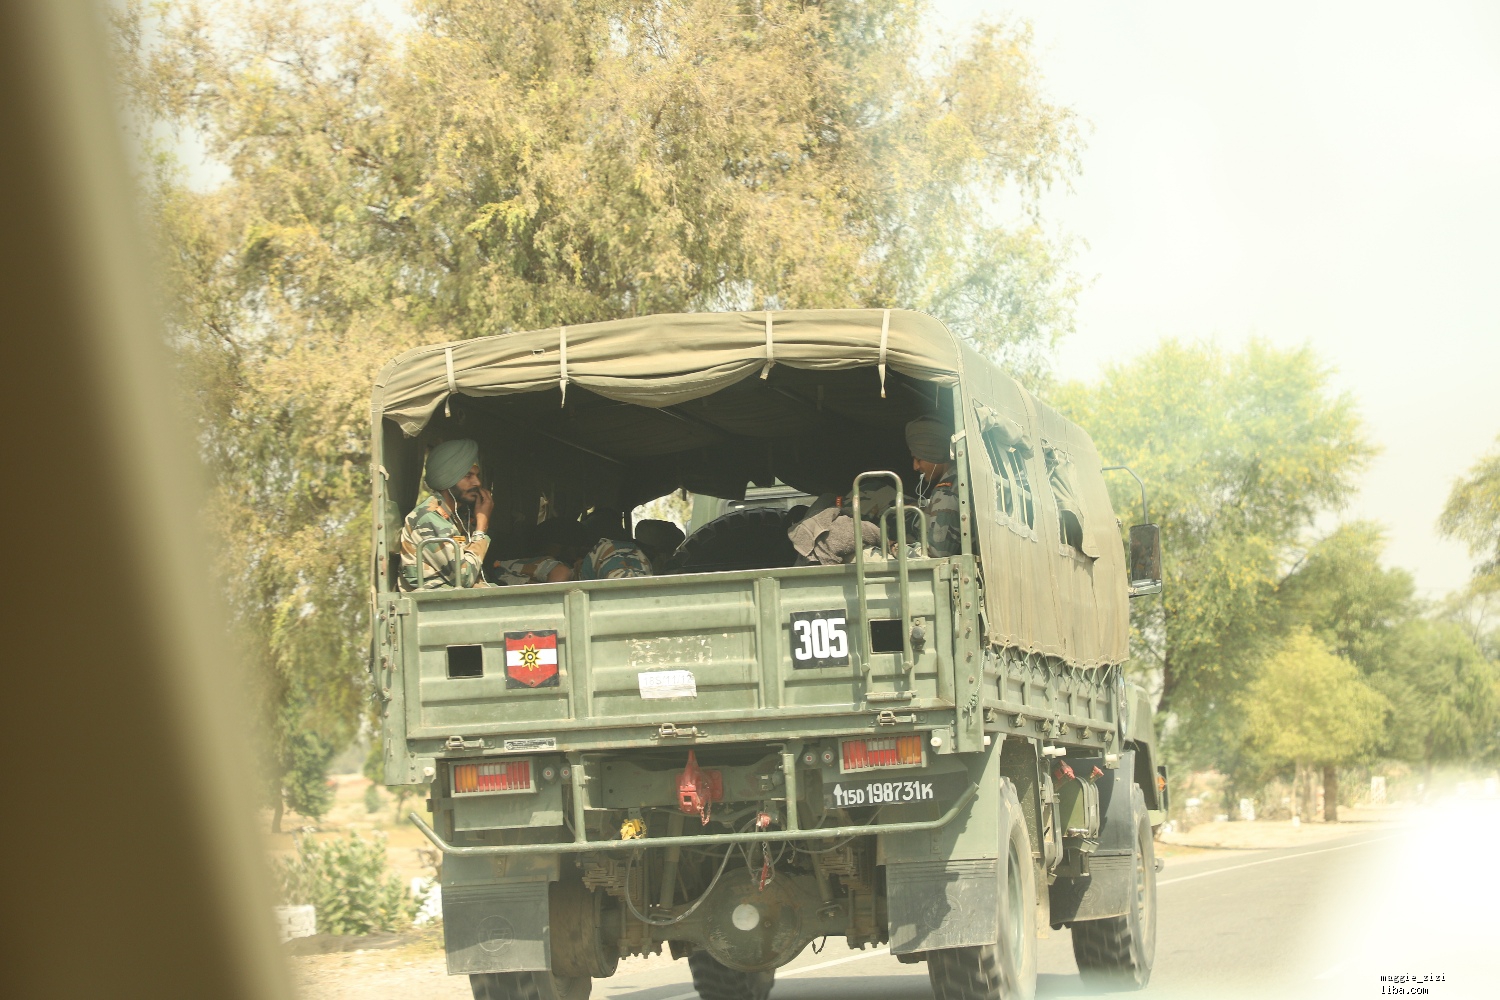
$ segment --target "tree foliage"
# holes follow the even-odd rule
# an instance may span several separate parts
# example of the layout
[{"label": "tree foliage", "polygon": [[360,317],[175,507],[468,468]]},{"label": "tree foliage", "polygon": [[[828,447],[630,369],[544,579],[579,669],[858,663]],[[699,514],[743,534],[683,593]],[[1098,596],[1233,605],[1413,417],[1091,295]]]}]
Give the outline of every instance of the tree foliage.
[{"label": "tree foliage", "polygon": [[[1349,398],[1331,391],[1327,371],[1308,349],[1281,350],[1258,340],[1231,354],[1207,344],[1167,341],[1136,359],[1107,368],[1096,383],[1063,385],[1054,398],[1067,414],[1089,430],[1107,464],[1127,464],[1148,483],[1151,518],[1163,531],[1165,587],[1161,601],[1136,601],[1133,613],[1138,645],[1160,684],[1160,707],[1178,719],[1178,743],[1207,759],[1223,758],[1238,696],[1266,658],[1280,647],[1290,623],[1281,602],[1280,586],[1302,553],[1307,533],[1319,515],[1342,506],[1371,453]],[[1140,508],[1133,482],[1111,483],[1115,509],[1125,512]]]},{"label": "tree foliage", "polygon": [[1413,576],[1404,569],[1386,567],[1382,563],[1386,542],[1383,530],[1373,522],[1352,522],[1341,525],[1314,545],[1280,587],[1280,600],[1288,620],[1306,627],[1336,654],[1356,664],[1367,674],[1389,669],[1396,654],[1393,645],[1404,627],[1420,613]]},{"label": "tree foliage", "polygon": [[1425,617],[1409,572],[1383,566],[1384,536],[1375,525],[1358,522],[1342,526],[1316,545],[1282,587],[1282,599],[1291,620],[1305,626],[1334,652],[1354,663],[1371,685],[1385,696],[1391,706],[1379,749],[1382,755],[1421,765],[1476,763],[1493,758],[1500,749],[1500,694],[1496,694],[1500,671],[1482,646],[1484,632],[1467,630],[1451,616]]},{"label": "tree foliage", "polygon": [[1465,542],[1478,562],[1474,575],[1474,588],[1480,592],[1500,591],[1500,437],[1496,437],[1496,448],[1482,458],[1469,471],[1469,475],[1454,484],[1439,520],[1439,529],[1447,536]]},{"label": "tree foliage", "polygon": [[1372,684],[1383,693],[1393,707],[1385,748],[1390,756],[1429,767],[1441,764],[1476,765],[1500,761],[1500,666],[1490,660],[1457,623],[1414,618],[1399,631],[1386,662],[1370,676]]},{"label": "tree foliage", "polygon": [[1353,664],[1337,655],[1306,629],[1295,629],[1276,653],[1268,658],[1239,699],[1245,750],[1268,772],[1288,765],[1311,766],[1337,765],[1354,762],[1375,749],[1384,733],[1387,703],[1384,697],[1367,683]]},{"label": "tree foliage", "polygon": [[1039,193],[1074,170],[1077,141],[1071,114],[1043,99],[1026,29],[987,24],[930,58],[923,55],[916,0],[820,3],[708,0],[428,0],[416,4],[417,29],[399,34],[342,9],[317,11],[290,0],[126,7],[118,28],[128,106],[143,130],[191,132],[229,177],[211,190],[194,190],[167,156],[156,157],[148,197],[165,267],[172,333],[199,412],[203,449],[217,481],[213,509],[233,604],[270,705],[293,705],[333,743],[351,738],[360,708],[367,629],[368,391],[381,363],[417,344],[662,311],[833,306],[903,306],[931,310],[987,351],[1035,372],[1054,339],[1070,327],[1074,284],[1062,248],[1045,234],[1036,214]]}]

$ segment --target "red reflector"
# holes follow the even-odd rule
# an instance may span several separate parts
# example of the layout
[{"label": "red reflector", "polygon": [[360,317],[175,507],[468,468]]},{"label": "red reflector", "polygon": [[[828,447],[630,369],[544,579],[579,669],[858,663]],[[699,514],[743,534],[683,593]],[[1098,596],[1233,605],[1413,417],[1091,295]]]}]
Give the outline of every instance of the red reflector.
[{"label": "red reflector", "polygon": [[457,795],[523,791],[529,791],[532,787],[531,763],[529,759],[491,763],[469,763],[455,765],[452,772],[453,793]]},{"label": "red reflector", "polygon": [[924,760],[921,735],[904,735],[880,739],[859,739],[843,741],[841,745],[842,767],[843,772],[866,769],[915,766],[923,766]]}]

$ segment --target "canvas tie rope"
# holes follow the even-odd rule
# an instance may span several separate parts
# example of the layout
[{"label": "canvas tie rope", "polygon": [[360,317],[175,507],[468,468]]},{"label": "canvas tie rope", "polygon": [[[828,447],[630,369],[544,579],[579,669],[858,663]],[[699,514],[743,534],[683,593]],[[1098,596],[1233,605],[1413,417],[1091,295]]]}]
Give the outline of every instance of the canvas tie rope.
[{"label": "canvas tie rope", "polygon": [[774,363],[773,330],[772,314],[768,309],[765,316],[766,358],[760,377],[766,380]]},{"label": "canvas tie rope", "polygon": [[560,329],[560,381],[561,405],[565,407],[566,397],[566,388],[569,381],[567,371],[567,327],[563,325]]},{"label": "canvas tie rope", "polygon": [[452,347],[444,348],[446,371],[446,378],[449,395],[444,402],[444,408],[445,416],[451,416],[450,402],[452,395],[457,393],[457,386],[455,377]]},{"label": "canvas tie rope", "polygon": [[879,349],[878,367],[882,398],[886,398],[886,363],[890,316],[890,309],[885,309],[883,313],[881,335]]}]

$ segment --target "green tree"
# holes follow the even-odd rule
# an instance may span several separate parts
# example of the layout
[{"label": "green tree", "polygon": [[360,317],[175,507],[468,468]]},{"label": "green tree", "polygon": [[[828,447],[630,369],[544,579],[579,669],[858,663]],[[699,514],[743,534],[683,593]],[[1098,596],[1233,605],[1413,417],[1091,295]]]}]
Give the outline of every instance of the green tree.
[{"label": "green tree", "polygon": [[1278,652],[1268,658],[1239,699],[1245,753],[1265,774],[1289,766],[1295,768],[1299,814],[1305,813],[1315,770],[1323,770],[1326,807],[1328,819],[1337,819],[1337,766],[1353,762],[1374,750],[1383,735],[1388,704],[1383,696],[1367,683],[1353,664],[1336,654],[1304,628],[1292,631]]},{"label": "green tree", "polygon": [[1469,471],[1469,475],[1454,484],[1439,520],[1439,529],[1445,536],[1465,542],[1478,562],[1474,575],[1474,590],[1483,592],[1500,590],[1500,437],[1496,437],[1496,448],[1479,460]]},{"label": "green tree", "polygon": [[1385,661],[1370,676],[1371,683],[1386,696],[1393,708],[1384,751],[1393,757],[1423,766],[1429,773],[1438,764],[1492,764],[1500,759],[1500,667],[1489,659],[1457,622],[1419,619],[1407,623],[1399,632]]},{"label": "green tree", "polygon": [[[1290,623],[1278,589],[1305,549],[1304,539],[1318,516],[1344,504],[1371,454],[1350,399],[1331,390],[1327,370],[1308,349],[1281,350],[1258,340],[1231,354],[1208,344],[1169,340],[1136,359],[1107,368],[1097,383],[1060,386],[1054,398],[1065,412],[1089,430],[1107,463],[1130,465],[1148,484],[1152,517],[1163,531],[1165,586],[1163,599],[1134,602],[1133,617],[1141,657],[1159,686],[1159,707],[1173,719],[1172,744],[1179,756],[1198,763],[1223,762],[1234,754],[1232,718],[1244,687],[1282,641]],[[1116,510],[1133,512],[1140,506],[1133,482],[1111,483]]]},{"label": "green tree", "polygon": [[1288,620],[1306,626],[1335,653],[1356,664],[1365,674],[1377,673],[1390,665],[1394,643],[1421,609],[1415,595],[1415,581],[1407,570],[1383,566],[1382,559],[1386,543],[1383,529],[1371,522],[1350,522],[1342,525],[1314,545],[1280,587],[1280,600]]},{"label": "green tree", "polygon": [[415,5],[417,29],[400,35],[341,9],[315,11],[291,0],[226,4],[128,5],[117,23],[128,106],[142,134],[189,129],[229,177],[212,191],[193,190],[159,151],[150,162],[148,216],[157,227],[172,327],[216,486],[211,514],[220,530],[222,566],[265,704],[299,706],[301,723],[336,745],[353,738],[363,696],[368,594],[368,388],[383,361],[417,344],[653,312],[762,307],[905,306],[931,310],[987,351],[1035,373],[1055,338],[1069,330],[1075,286],[1063,249],[1038,222],[1039,194],[1075,168],[1077,137],[1071,114],[1043,99],[1026,29],[984,24],[933,58],[923,56],[916,0],[822,3],[710,0],[426,0]]}]

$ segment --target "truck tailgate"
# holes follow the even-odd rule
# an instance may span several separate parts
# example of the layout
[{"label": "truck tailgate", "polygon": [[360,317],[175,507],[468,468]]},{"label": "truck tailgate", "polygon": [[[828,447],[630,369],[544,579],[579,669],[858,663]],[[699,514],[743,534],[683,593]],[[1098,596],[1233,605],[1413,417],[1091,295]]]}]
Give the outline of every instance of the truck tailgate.
[{"label": "truck tailgate", "polygon": [[[946,562],[914,559],[910,565],[911,616],[923,621],[928,642],[910,675],[902,668],[900,651],[871,654],[857,627],[858,593],[854,567],[843,566],[577,582],[407,594],[400,620],[406,674],[401,680],[407,739],[541,731],[550,733],[593,728],[735,720],[754,721],[850,713],[871,704],[936,708],[952,705],[950,612]],[[846,618],[850,653],[848,665],[794,667],[792,615],[802,612],[835,612]],[[506,635],[516,647],[529,632],[548,650],[555,631],[557,673],[536,687],[506,675]],[[893,569],[867,575],[867,595],[871,619],[900,618],[898,587]],[[451,647],[472,647],[459,653],[462,676],[450,676]],[[640,679],[663,671],[686,671],[687,675]],[[656,691],[651,680],[677,682]]]}]

